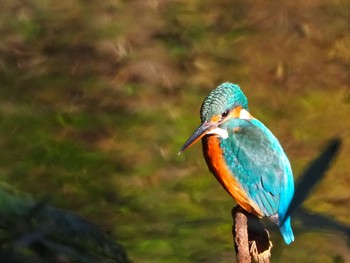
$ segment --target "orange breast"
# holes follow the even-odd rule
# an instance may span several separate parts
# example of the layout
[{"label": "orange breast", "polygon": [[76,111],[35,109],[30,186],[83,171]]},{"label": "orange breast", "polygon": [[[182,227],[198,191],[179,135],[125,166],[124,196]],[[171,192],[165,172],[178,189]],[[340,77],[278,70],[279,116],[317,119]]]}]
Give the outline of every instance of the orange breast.
[{"label": "orange breast", "polygon": [[226,164],[220,144],[219,138],[215,136],[205,136],[202,140],[203,150],[204,156],[206,160],[208,166],[210,170],[215,176],[220,183],[224,188],[234,199],[241,207],[247,211],[256,215],[262,218],[263,214],[254,201],[250,200],[245,191],[240,184],[234,177],[230,171]]}]

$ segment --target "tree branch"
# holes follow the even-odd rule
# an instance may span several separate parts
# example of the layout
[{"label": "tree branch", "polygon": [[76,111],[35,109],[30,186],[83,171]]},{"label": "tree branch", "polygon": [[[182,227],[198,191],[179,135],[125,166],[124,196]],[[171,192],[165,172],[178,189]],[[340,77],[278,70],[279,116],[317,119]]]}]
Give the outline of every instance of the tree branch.
[{"label": "tree branch", "polygon": [[270,262],[272,243],[269,239],[269,233],[260,222],[258,218],[242,209],[240,206],[237,206],[232,209],[233,227],[232,231],[236,254],[236,259],[238,263],[250,263],[252,259],[256,262],[263,263],[268,263]]}]

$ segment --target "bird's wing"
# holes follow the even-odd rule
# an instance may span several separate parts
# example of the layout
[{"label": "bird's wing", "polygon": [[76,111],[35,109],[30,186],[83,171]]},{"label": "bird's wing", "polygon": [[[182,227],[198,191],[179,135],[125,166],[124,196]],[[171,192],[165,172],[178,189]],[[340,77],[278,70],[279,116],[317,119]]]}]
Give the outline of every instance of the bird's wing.
[{"label": "bird's wing", "polygon": [[281,196],[284,188],[289,165],[289,162],[283,150],[275,136],[260,122],[255,120],[245,120],[246,124],[237,131],[230,133],[230,140],[223,140],[228,144],[224,153],[226,159],[230,170],[238,180],[251,200],[255,202],[265,216],[272,216],[278,214],[279,210]]}]

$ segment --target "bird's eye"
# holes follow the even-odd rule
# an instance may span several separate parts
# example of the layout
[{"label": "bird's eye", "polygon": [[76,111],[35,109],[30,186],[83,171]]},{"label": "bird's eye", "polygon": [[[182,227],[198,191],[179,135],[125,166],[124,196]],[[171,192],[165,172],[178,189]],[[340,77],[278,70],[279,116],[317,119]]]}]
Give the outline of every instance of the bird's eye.
[{"label": "bird's eye", "polygon": [[229,112],[229,110],[225,110],[221,115],[222,118],[226,118],[228,116]]}]

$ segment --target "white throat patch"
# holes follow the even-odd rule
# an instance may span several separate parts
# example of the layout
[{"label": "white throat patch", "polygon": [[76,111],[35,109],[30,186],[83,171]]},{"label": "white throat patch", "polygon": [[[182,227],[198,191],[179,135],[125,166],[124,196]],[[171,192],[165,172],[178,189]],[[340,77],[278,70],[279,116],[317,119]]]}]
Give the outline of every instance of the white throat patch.
[{"label": "white throat patch", "polygon": [[228,138],[228,134],[227,130],[217,127],[213,129],[206,134],[213,134],[217,135],[222,138],[224,139]]}]

